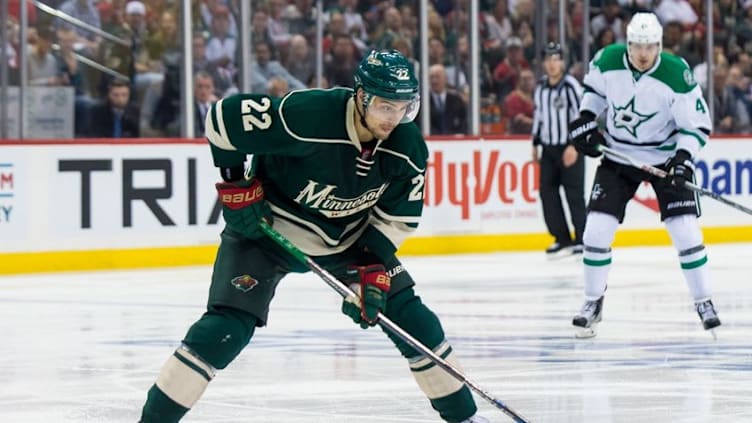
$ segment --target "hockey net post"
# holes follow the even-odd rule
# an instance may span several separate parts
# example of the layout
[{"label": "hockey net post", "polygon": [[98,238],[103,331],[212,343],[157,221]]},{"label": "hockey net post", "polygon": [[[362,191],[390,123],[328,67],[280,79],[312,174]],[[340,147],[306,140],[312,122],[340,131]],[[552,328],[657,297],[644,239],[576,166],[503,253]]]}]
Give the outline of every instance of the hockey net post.
[{"label": "hockey net post", "polygon": [[[661,178],[665,178],[668,176],[667,172],[654,166],[638,162],[634,158],[606,146],[600,146],[599,150],[606,154],[623,160],[627,162],[632,166],[642,170],[650,174]],[[752,209],[728,199],[721,195],[701,187],[691,182],[685,182],[684,187],[701,195],[706,196],[739,210],[747,214],[752,215]]]},{"label": "hockey net post", "polygon": [[[380,311],[377,316],[379,326],[396,336],[427,357],[453,377],[467,386],[481,397],[502,411],[516,423],[529,423],[530,421],[482,388],[478,384],[467,378],[464,373],[442,358],[387,317]],[[264,233],[289,253],[297,260],[306,265],[311,271],[317,275],[328,285],[343,297],[353,296],[357,295],[351,289],[315,262],[287,239],[273,228],[267,222],[263,221],[259,224]]]}]

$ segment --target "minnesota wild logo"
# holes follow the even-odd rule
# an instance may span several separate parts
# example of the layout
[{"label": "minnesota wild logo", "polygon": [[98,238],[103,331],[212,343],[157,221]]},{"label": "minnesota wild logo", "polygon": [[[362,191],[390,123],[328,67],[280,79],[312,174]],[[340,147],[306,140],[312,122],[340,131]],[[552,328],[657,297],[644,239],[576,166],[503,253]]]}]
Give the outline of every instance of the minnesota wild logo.
[{"label": "minnesota wild logo", "polygon": [[634,105],[635,97],[633,96],[627,103],[626,105],[619,107],[612,103],[613,113],[614,128],[625,128],[633,137],[637,137],[636,131],[641,124],[649,120],[659,112],[655,112],[651,114],[643,114],[636,111]]},{"label": "minnesota wild logo", "polygon": [[233,286],[239,290],[243,292],[247,292],[253,289],[259,282],[255,279],[248,275],[241,275],[243,276],[238,276],[234,278],[230,281]]}]

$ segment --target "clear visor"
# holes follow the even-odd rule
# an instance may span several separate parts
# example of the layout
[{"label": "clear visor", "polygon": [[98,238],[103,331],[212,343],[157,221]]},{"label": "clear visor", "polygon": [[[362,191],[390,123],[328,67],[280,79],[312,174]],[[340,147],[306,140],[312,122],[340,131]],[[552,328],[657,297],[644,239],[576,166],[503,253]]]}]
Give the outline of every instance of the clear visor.
[{"label": "clear visor", "polygon": [[369,113],[375,118],[382,121],[405,123],[412,122],[417,115],[420,107],[420,99],[418,95],[413,101],[406,101],[388,100],[372,96],[367,107],[367,113]]}]

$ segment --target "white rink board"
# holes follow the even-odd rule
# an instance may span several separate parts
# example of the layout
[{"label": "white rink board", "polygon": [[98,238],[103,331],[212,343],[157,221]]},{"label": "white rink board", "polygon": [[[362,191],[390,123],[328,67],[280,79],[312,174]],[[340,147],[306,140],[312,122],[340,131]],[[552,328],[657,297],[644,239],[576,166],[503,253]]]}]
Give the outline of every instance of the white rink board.
[{"label": "white rink board", "polygon": [[[213,165],[208,146],[203,143],[123,143],[60,143],[0,144],[0,252],[22,252],[202,245],[217,242],[221,218],[216,207],[214,184],[220,177]],[[537,166],[530,162],[530,144],[525,140],[466,141],[429,141],[430,158],[426,186],[426,207],[418,236],[453,234],[545,234],[538,196]],[[715,190],[742,204],[751,205],[752,145],[750,138],[712,139],[703,152],[699,166],[700,184]],[[651,188],[643,186],[629,207],[624,228],[652,229],[661,227]],[[742,226],[750,224],[750,216],[713,200],[704,199],[702,226]],[[588,158],[588,176],[592,178],[596,161]]]}]

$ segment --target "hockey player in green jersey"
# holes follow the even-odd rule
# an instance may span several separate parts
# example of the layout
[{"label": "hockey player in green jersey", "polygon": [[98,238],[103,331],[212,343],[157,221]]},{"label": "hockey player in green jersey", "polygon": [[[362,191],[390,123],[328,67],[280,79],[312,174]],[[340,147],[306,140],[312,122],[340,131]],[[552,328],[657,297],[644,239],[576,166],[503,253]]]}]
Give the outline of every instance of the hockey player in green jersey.
[{"label": "hockey player in green jersey", "polygon": [[[590,198],[584,234],[585,304],[573,320],[579,337],[595,336],[594,325],[601,320],[608,273],[611,266],[611,247],[617,227],[624,219],[626,205],[643,181],[649,181],[656,193],[662,219],[678,252],[679,262],[704,329],[711,329],[721,324],[711,300],[711,289],[705,248],[698,221],[699,211],[698,200],[693,192],[683,187],[684,182],[693,180],[694,159],[708,140],[712,127],[707,105],[687,63],[680,57],[662,52],[662,27],[655,14],[643,12],[634,15],[627,27],[627,45],[610,45],[597,53],[584,80],[585,90],[578,119],[570,123],[570,139],[578,150],[592,157],[600,157],[599,145],[603,144],[640,162],[654,165],[668,172],[667,178],[653,177],[621,160],[606,153],[597,170]],[[597,129],[596,117],[605,111],[606,131],[603,135]]]},{"label": "hockey player in green jersey", "polygon": [[[446,339],[438,318],[414,292],[414,281],[394,254],[399,244],[415,230],[422,212],[424,182],[428,151],[418,127],[412,121],[419,107],[418,84],[410,63],[396,51],[372,52],[363,59],[354,75],[355,90],[343,88],[295,91],[280,99],[258,94],[239,94],[219,100],[207,114],[205,127],[215,163],[225,181],[216,184],[226,224],[214,266],[206,313],[189,329],[179,348],[170,356],[147,395],[141,422],[176,423],[198,400],[218,369],[224,369],[248,344],[256,328],[266,324],[271,299],[280,280],[289,272],[306,272],[305,268],[260,231],[258,224],[262,218],[331,273],[360,291],[362,298],[346,298],[341,309],[364,329],[376,324],[379,310],[448,362],[458,365],[456,354]],[[481,423],[488,421],[476,414],[477,408],[468,388],[400,339],[388,335],[406,360],[414,378],[442,419],[448,422]],[[254,154],[249,173],[243,170],[247,154]]]}]

